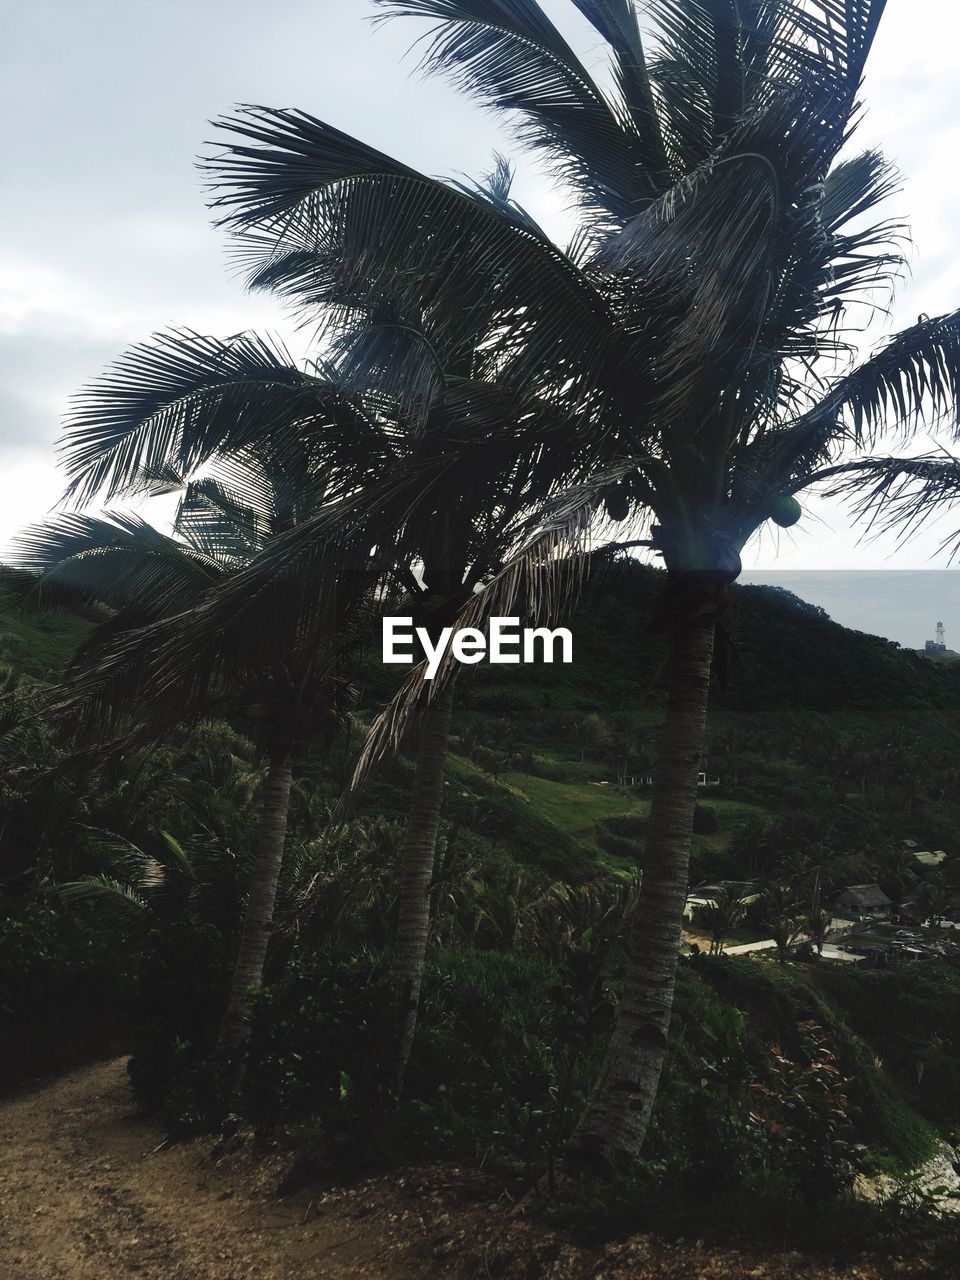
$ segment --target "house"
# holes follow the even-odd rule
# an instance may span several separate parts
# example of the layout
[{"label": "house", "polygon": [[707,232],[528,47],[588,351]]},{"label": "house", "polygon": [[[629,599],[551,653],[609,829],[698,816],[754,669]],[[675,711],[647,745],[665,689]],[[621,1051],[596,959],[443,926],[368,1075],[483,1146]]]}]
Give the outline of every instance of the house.
[{"label": "house", "polygon": [[888,919],[892,912],[892,901],[877,884],[861,884],[849,886],[840,893],[835,902],[835,913],[839,916],[850,918],[869,918]]},{"label": "house", "polygon": [[699,885],[689,890],[684,910],[684,917],[692,920],[694,911],[700,908],[708,908],[716,906],[721,891],[726,891],[730,897],[735,897],[745,904],[749,904],[757,900],[758,895],[753,882],[725,881]]},{"label": "house", "polygon": [[[652,786],[655,781],[655,770],[642,773],[625,775],[622,780],[623,785],[644,786]],[[708,776],[705,771],[699,771],[697,783],[698,787],[717,787],[721,784],[718,776]]]},{"label": "house", "polygon": [[932,852],[916,850],[911,850],[913,856],[917,863],[925,867],[938,867],[946,858],[946,852],[942,850],[932,851]]}]

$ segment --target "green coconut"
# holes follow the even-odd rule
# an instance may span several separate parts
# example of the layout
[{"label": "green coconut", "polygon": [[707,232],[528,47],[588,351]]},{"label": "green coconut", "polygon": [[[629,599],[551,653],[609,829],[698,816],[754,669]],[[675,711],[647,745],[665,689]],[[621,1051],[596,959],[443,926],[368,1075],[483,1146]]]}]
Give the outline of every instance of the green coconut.
[{"label": "green coconut", "polygon": [[619,522],[624,520],[628,517],[630,509],[629,497],[625,487],[618,485],[607,492],[604,499],[607,514],[610,519]]},{"label": "green coconut", "polygon": [[785,528],[795,525],[800,519],[802,515],[802,509],[798,500],[793,495],[780,495],[772,500],[768,505],[769,518],[780,527]]}]

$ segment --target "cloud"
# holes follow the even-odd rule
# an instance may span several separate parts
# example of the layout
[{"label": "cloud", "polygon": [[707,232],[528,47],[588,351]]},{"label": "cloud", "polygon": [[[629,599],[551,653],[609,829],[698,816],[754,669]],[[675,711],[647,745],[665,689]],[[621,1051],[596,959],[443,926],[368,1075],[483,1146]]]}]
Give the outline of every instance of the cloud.
[{"label": "cloud", "polygon": [[[287,0],[266,10],[259,0],[167,0],[163,5],[125,0],[35,0],[7,7],[0,58],[0,126],[4,159],[4,231],[0,256],[0,545],[12,511],[40,514],[51,492],[52,446],[69,396],[128,346],[173,323],[223,335],[254,326],[281,332],[299,353],[304,345],[272,298],[248,296],[227,268],[224,236],[212,228],[195,159],[215,133],[209,121],[243,102],[301,107],[430,173],[475,175],[487,170],[493,150],[517,154],[503,124],[465,101],[444,81],[416,76],[417,57],[406,52],[425,24],[402,20],[371,29],[372,6],[357,0]],[[952,222],[960,181],[948,160],[960,141],[954,71],[960,9],[953,0],[888,6],[863,94],[869,108],[853,141],[856,148],[880,144],[903,171],[907,188],[894,207],[910,217],[918,249],[892,325],[957,305],[960,257]],[[776,542],[767,534],[750,551],[750,562],[762,565],[884,564],[895,543],[862,544],[840,507],[812,501],[803,524]],[[533,163],[521,157],[516,194],[562,240],[573,223],[564,197],[551,189]],[[599,75],[600,40],[568,0],[544,0],[546,9]],[[926,565],[939,539],[930,533],[896,563]]]},{"label": "cloud", "polygon": [[9,549],[17,533],[29,524],[40,519],[58,501],[63,487],[62,480],[48,452],[16,456],[13,460],[7,459],[0,474],[0,555]]}]

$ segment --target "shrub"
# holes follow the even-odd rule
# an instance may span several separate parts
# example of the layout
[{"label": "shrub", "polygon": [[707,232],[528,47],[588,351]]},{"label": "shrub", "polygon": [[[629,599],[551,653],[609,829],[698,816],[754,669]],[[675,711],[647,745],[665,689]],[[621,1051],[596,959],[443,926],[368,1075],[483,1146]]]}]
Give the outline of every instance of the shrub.
[{"label": "shrub", "polygon": [[602,958],[587,946],[568,953],[557,967],[535,957],[495,951],[430,951],[426,968],[420,1017],[401,1106],[384,1113],[380,1073],[392,1021],[387,960],[383,954],[317,967],[260,994],[250,1041],[242,1106],[255,1125],[265,1128],[291,1127],[311,1149],[322,1149],[324,1160],[354,1165],[376,1155],[409,1159],[447,1155],[490,1159],[506,1170],[537,1172],[572,1126],[585,1099],[612,1014],[602,978]]},{"label": "shrub", "polygon": [[854,1127],[851,1116],[850,1090],[854,1080],[841,1074],[837,1056],[827,1035],[815,1021],[809,1020],[797,1027],[802,1049],[796,1060],[783,1053],[779,1045],[770,1046],[773,1068],[766,1080],[752,1083],[757,1103],[751,1118],[773,1150],[779,1170],[795,1182],[804,1201],[813,1206],[851,1188],[857,1169],[853,1139]]},{"label": "shrub", "polygon": [[133,1055],[128,1068],[136,1099],[147,1110],[161,1110],[175,1128],[191,1129],[204,1128],[221,1118],[224,1102],[222,1075],[206,1065],[215,1041],[229,981],[230,963],[229,949],[221,932],[188,916],[153,929],[144,941],[139,999],[134,1019]]},{"label": "shrub", "polygon": [[117,964],[118,940],[106,929],[96,926],[83,911],[68,911],[61,906],[36,903],[22,908],[17,915],[0,918],[0,1088],[7,1088],[29,1077],[68,1068],[88,1058],[119,1051],[135,985],[135,973]]},{"label": "shrub", "polygon": [[599,846],[606,852],[637,864],[642,861],[643,843],[645,836],[647,820],[645,815],[633,815],[627,814],[598,819],[595,824],[596,839]]},{"label": "shrub", "polygon": [[715,810],[707,805],[696,804],[693,819],[693,830],[695,834],[713,834],[719,830],[719,825]]}]

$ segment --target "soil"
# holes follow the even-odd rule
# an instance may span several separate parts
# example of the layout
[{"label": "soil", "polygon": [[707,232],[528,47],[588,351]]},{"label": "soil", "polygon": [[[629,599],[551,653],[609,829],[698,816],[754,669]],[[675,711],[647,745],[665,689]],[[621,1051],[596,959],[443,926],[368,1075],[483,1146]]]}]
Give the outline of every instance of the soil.
[{"label": "soil", "polygon": [[172,1144],[154,1121],[135,1115],[123,1058],[81,1069],[0,1104],[0,1280],[261,1280],[362,1280],[418,1280],[430,1276],[464,1280],[730,1280],[874,1280],[893,1275],[938,1275],[898,1259],[867,1259],[840,1269],[794,1254],[749,1253],[640,1236],[590,1249],[578,1248],[533,1219],[512,1215],[509,1200],[476,1199],[458,1168],[447,1166],[380,1174],[345,1187],[315,1186],[282,1199],[275,1193],[285,1168],[280,1154],[240,1151],[217,1158],[210,1137]]}]

